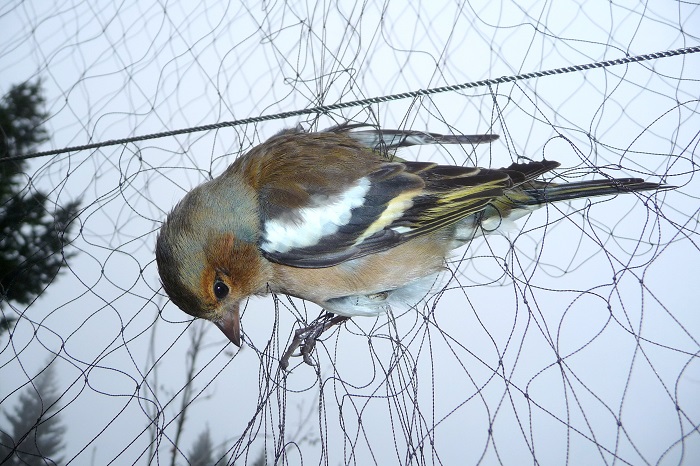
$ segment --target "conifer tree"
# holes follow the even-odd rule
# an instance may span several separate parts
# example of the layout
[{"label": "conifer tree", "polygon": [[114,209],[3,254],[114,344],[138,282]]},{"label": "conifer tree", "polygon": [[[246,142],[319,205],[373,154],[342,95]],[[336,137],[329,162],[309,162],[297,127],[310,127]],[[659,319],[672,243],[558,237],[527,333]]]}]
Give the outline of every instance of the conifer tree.
[{"label": "conifer tree", "polygon": [[5,413],[5,419],[0,428],[0,464],[10,466],[48,466],[61,464],[60,452],[63,448],[63,440],[64,428],[60,423],[58,399],[59,393],[56,387],[53,365],[49,364],[45,370],[34,379],[33,384],[27,385],[20,395],[18,404],[11,413]]},{"label": "conifer tree", "polygon": [[5,312],[6,307],[1,304],[11,301],[21,304],[31,303],[57,275],[61,267],[71,254],[64,254],[64,245],[79,207],[79,201],[73,201],[61,206],[51,203],[45,193],[35,188],[27,171],[27,160],[8,160],[8,158],[26,154],[48,139],[48,135],[43,125],[48,115],[43,111],[44,101],[41,82],[23,83],[12,87],[9,92],[0,99],[0,308],[2,323],[11,323],[13,318]]}]

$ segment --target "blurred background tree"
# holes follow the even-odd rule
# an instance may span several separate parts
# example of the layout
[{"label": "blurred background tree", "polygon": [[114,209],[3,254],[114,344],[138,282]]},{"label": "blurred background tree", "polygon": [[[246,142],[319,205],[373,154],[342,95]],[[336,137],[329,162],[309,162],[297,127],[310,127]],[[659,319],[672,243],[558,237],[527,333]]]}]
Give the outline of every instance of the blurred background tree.
[{"label": "blurred background tree", "polygon": [[[43,126],[48,114],[43,111],[44,101],[41,81],[32,83],[26,82],[13,86],[0,101],[0,305],[9,301],[24,304],[32,302],[54,279],[65,262],[71,255],[64,252],[64,246],[79,208],[80,201],[76,200],[62,206],[54,204],[45,193],[33,187],[31,176],[27,174],[27,161],[13,158],[30,152],[50,137]],[[16,318],[3,313],[0,317],[0,334],[9,329]]]},{"label": "blurred background tree", "polygon": [[188,457],[191,466],[210,466],[215,464],[214,457],[214,449],[209,429],[207,426],[200,434],[190,450]]},{"label": "blurred background tree", "polygon": [[5,419],[7,423],[0,428],[0,464],[11,466],[15,465],[30,466],[44,466],[61,464],[61,460],[58,456],[62,450],[64,444],[63,437],[65,429],[61,424],[58,412],[59,391],[56,386],[54,366],[49,362],[45,370],[35,378],[32,384],[27,385],[19,397],[19,402],[12,413],[5,413]]}]

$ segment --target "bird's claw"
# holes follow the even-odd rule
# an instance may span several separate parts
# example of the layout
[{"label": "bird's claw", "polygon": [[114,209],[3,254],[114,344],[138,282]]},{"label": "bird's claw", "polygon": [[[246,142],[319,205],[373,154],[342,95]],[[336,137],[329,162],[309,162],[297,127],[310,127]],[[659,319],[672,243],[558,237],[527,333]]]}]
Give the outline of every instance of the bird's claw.
[{"label": "bird's claw", "polygon": [[[335,314],[327,313],[315,319],[310,325],[295,330],[294,337],[292,341],[280,360],[280,366],[283,370],[287,370],[289,363],[289,358],[294,357],[302,356],[305,363],[311,366],[317,366],[313,360],[311,355],[316,345],[318,338],[328,329],[345,321],[348,317],[333,315]],[[295,353],[298,347],[300,353]]]}]

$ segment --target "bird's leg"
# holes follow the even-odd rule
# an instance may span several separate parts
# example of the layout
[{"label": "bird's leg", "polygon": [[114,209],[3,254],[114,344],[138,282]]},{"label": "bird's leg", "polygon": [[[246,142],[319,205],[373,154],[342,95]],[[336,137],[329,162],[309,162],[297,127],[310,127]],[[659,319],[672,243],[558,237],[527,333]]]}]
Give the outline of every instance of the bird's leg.
[{"label": "bird's leg", "polygon": [[[280,365],[283,370],[286,370],[289,364],[289,359],[293,356],[303,356],[304,362],[311,366],[315,365],[311,358],[311,354],[316,344],[318,338],[327,330],[334,326],[342,323],[349,319],[349,317],[335,315],[331,313],[327,313],[317,318],[307,326],[296,330],[292,341],[280,360]],[[298,354],[294,354],[298,347],[300,351]]]}]

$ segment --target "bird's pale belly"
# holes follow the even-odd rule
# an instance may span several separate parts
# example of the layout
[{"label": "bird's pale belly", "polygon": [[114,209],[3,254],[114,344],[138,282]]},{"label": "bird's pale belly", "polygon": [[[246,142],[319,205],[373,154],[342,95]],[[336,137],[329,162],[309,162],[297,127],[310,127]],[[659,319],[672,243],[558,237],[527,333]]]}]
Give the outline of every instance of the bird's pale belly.
[{"label": "bird's pale belly", "polygon": [[277,264],[273,264],[274,278],[269,284],[272,291],[289,294],[318,304],[330,312],[345,316],[375,315],[385,312],[398,300],[402,302],[410,300],[412,296],[426,293],[430,288],[436,274],[443,269],[445,256],[448,252],[444,241],[435,241],[430,234],[407,242],[389,250],[352,260],[332,267],[311,269],[301,269]]}]

